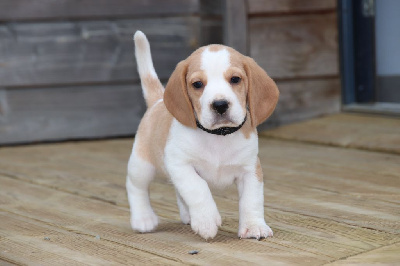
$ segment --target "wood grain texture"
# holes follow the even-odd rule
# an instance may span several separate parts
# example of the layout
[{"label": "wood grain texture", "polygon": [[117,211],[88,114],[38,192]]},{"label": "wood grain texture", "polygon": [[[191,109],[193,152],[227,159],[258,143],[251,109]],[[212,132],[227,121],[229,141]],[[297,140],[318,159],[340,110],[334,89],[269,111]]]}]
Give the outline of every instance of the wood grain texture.
[{"label": "wood grain texture", "polygon": [[[123,258],[133,256],[125,253],[133,249],[172,263],[228,264],[259,263],[265,262],[291,264],[319,265],[371,253],[366,260],[376,261],[390,253],[392,259],[398,258],[396,245],[400,240],[400,229],[398,205],[400,201],[400,159],[399,155],[288,141],[261,137],[259,152],[264,174],[265,218],[274,231],[274,238],[258,241],[237,239],[238,215],[238,196],[235,188],[231,187],[224,191],[214,191],[214,196],[224,222],[216,238],[208,243],[192,233],[189,226],[181,225],[173,187],[167,179],[157,178],[150,188],[152,205],[161,218],[161,224],[154,234],[139,234],[132,232],[129,226],[129,213],[125,190],[126,165],[132,145],[132,139],[127,139],[0,148],[0,209],[8,215],[6,219],[0,219],[0,239],[10,247],[35,245],[37,254],[48,256],[61,249],[73,254],[83,245],[82,254],[71,258],[89,260],[98,245],[88,242],[98,234],[102,241],[125,246],[120,251]],[[55,234],[55,243],[43,243],[39,232]],[[2,260],[12,261],[18,256],[14,253],[0,253]],[[16,238],[6,234],[8,225],[4,221],[14,224]],[[97,256],[96,260],[110,260],[114,251],[110,248],[109,255]],[[186,254],[189,250],[200,250],[197,257]],[[368,126],[369,122],[361,120],[357,127]],[[388,251],[374,253],[387,245]],[[31,232],[24,228],[33,227]]]},{"label": "wood grain texture", "polygon": [[317,13],[323,11],[334,11],[336,7],[336,0],[310,0],[306,1],[298,0],[278,0],[280,1],[272,0],[248,0],[249,15],[259,14],[274,13],[310,13],[312,12]]},{"label": "wood grain texture", "polygon": [[0,25],[0,86],[6,87],[21,86],[36,86],[56,84],[65,84],[111,82],[127,82],[137,81],[138,77],[134,55],[133,33],[140,29],[146,34],[151,44],[154,64],[160,78],[167,79],[179,61],[187,57],[197,46],[199,42],[199,17],[178,17],[176,18],[146,18],[138,19],[40,23],[6,23]]},{"label": "wood grain texture", "polygon": [[33,1],[27,0],[2,0],[0,3],[0,20],[5,21],[32,20],[48,20],[52,19],[59,20],[66,19],[99,18],[110,18],[144,16],[181,15],[193,14],[199,12],[199,0],[171,0],[167,1],[159,0],[134,1],[128,0],[115,0],[111,1],[105,0],[59,0],[55,1],[49,0],[37,0]]},{"label": "wood grain texture", "polygon": [[319,15],[272,17],[257,17],[249,19],[250,55],[268,72],[271,77],[281,79],[290,79],[310,77],[327,76],[338,76],[338,58],[337,31],[336,16],[333,12],[329,14]]},{"label": "wood grain texture", "polygon": [[263,135],[280,139],[290,140],[345,147],[400,154],[400,119],[396,118],[384,117],[362,114],[336,114],[338,115],[329,116],[308,121],[279,128],[264,132]]},{"label": "wood grain texture", "polygon": [[[221,232],[214,240],[207,242],[192,233],[190,227],[179,222],[164,218],[156,232],[151,234],[142,234],[133,232],[130,228],[129,221],[129,212],[128,208],[117,207],[109,204],[46,188],[6,178],[0,176],[0,184],[14,191],[13,195],[8,194],[4,190],[0,191],[3,203],[0,208],[10,210],[11,213],[47,224],[53,224],[62,229],[81,235],[86,235],[95,238],[96,234],[100,236],[100,241],[114,242],[127,248],[112,254],[118,258],[120,251],[124,256],[126,251],[136,249],[149,254],[146,258],[155,256],[177,262],[194,264],[198,263],[209,264],[221,264],[240,265],[244,263],[259,264],[266,260],[274,262],[285,261],[294,263],[299,257],[306,259],[315,265],[328,261],[326,257],[322,259],[311,253],[297,250],[296,257],[289,253],[282,254],[286,248],[266,241],[246,240],[240,241],[234,233]],[[189,250],[199,250],[197,256],[188,255]],[[80,244],[78,241],[71,249],[78,249]],[[242,252],[248,252],[252,256],[243,256]],[[60,210],[59,206],[65,205],[65,201],[69,203]],[[28,236],[26,240],[29,244],[32,240]],[[48,205],[43,209],[43,204]],[[58,251],[53,247],[53,252]],[[1,256],[7,258],[7,254]],[[18,201],[12,199],[16,197]]]},{"label": "wood grain texture", "polygon": [[91,138],[134,134],[146,108],[144,102],[140,85],[112,85],[108,86],[77,86],[71,87],[14,89],[4,90],[0,95],[0,102],[5,102],[0,113],[0,144],[8,143],[31,142],[68,139]]},{"label": "wood grain texture", "polygon": [[[266,183],[265,190],[267,210],[271,208],[335,221],[357,226],[394,233],[399,230],[399,225],[395,203],[399,201],[399,178],[400,168],[399,157],[395,155],[377,154],[361,151],[312,146],[305,144],[260,139],[260,155]],[[57,145],[33,146],[24,149],[10,148],[3,148],[0,160],[0,173],[9,177],[36,183],[50,188],[57,187],[62,190],[88,197],[97,198],[123,206],[128,206],[124,190],[126,165],[131,147],[132,140],[116,140],[87,143],[69,143]],[[161,209],[165,208],[169,211],[175,206],[174,189],[161,179],[154,187],[157,204]],[[236,202],[237,196],[234,189],[224,196]],[[163,201],[167,193],[171,201]],[[370,164],[374,161],[380,161],[379,165]],[[232,209],[238,207],[233,202]],[[347,183],[350,177],[353,183]],[[34,157],[30,154],[41,154]],[[280,199],[284,194],[285,200]],[[317,198],[324,201],[316,201]]]},{"label": "wood grain texture", "polygon": [[8,212],[0,211],[0,243],[1,247],[0,256],[16,264],[43,265],[80,265],[84,264],[97,265],[119,265],[137,263],[151,265],[176,265],[180,263],[158,256],[150,256],[146,252],[117,243],[96,238],[97,235],[82,234],[69,230],[41,221],[35,220]]},{"label": "wood grain texture", "polygon": [[244,55],[248,55],[248,34],[247,30],[248,26],[248,20],[247,16],[248,14],[246,2],[245,0],[224,0],[224,44],[229,46],[235,49]]},{"label": "wood grain texture", "polygon": [[276,108],[272,116],[263,124],[259,128],[260,130],[300,121],[320,116],[340,112],[340,82],[338,78],[320,79],[293,80],[283,81],[276,81],[280,92],[279,100]]},{"label": "wood grain texture", "polygon": [[367,252],[331,263],[327,264],[332,266],[339,265],[371,265],[375,264],[382,265],[397,265],[399,262],[400,246],[400,242],[392,245],[386,246]]}]

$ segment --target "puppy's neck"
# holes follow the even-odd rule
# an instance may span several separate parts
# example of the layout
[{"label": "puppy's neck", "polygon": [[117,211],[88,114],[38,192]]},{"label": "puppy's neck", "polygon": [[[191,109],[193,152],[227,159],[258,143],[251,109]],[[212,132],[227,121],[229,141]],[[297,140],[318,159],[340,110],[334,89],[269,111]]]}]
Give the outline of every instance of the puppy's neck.
[{"label": "puppy's neck", "polygon": [[196,123],[197,127],[208,133],[217,135],[221,135],[223,136],[231,134],[239,130],[245,124],[247,117],[247,115],[246,115],[243,121],[239,126],[235,127],[223,127],[212,130],[206,128],[202,126],[198,120],[196,118]]}]

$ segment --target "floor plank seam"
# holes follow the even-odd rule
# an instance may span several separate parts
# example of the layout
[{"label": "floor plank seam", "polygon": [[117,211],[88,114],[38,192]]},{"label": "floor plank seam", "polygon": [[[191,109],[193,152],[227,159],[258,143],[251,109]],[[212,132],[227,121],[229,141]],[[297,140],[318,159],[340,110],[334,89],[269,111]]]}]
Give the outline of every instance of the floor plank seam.
[{"label": "floor plank seam", "polygon": [[[293,213],[302,216],[306,216],[313,217],[319,219],[328,220],[330,220],[325,218],[321,218],[317,216],[309,215],[291,211],[281,209],[274,207],[269,207],[272,209],[278,210],[282,212]],[[83,198],[86,198],[97,201],[99,201],[102,199],[94,199],[90,197],[74,193],[62,191],[64,193],[66,193],[71,194],[75,196],[77,195]],[[378,231],[384,232],[386,231],[377,230],[373,228],[364,227],[346,223],[342,222],[334,221],[340,224],[341,223],[347,224],[351,226],[365,228]],[[63,227],[58,227],[67,230],[74,233],[88,235],[92,237],[94,235],[82,233],[78,231],[72,231]],[[20,178],[11,177],[8,177],[8,178],[19,181],[19,182],[23,182],[26,181]],[[107,240],[111,242],[115,242],[115,243],[124,245],[124,244],[110,240],[106,239]],[[33,183],[33,185],[37,186],[41,186],[43,185],[38,185]],[[36,220],[42,223],[44,221],[40,220]],[[50,224],[50,225],[54,226],[58,226],[51,223]],[[353,255],[347,257],[355,256],[356,255],[358,254],[353,254]],[[117,203],[116,206],[121,206],[121,205]],[[312,252],[310,252],[316,255],[320,255]],[[129,247],[136,249],[135,248],[130,246],[126,246]],[[27,217],[31,220],[33,218]],[[280,245],[281,246],[287,247],[284,245]],[[105,203],[110,203],[106,201],[105,201]],[[289,246],[288,246],[288,248],[293,248]],[[152,254],[154,253],[150,252],[148,253]],[[345,257],[341,258],[345,260]],[[279,245],[279,243],[275,243],[273,244],[278,244]],[[387,245],[394,244],[392,243],[391,243]],[[141,251],[148,252],[144,250],[143,250]],[[364,252],[360,252],[359,254],[363,253]],[[231,233],[232,232],[228,231],[227,232]],[[163,258],[165,257],[161,256],[159,256]],[[52,189],[54,188],[50,188],[48,189]],[[226,230],[222,230],[224,231],[226,232]],[[4,177],[7,178],[7,176]],[[163,217],[163,215],[160,216]],[[142,249],[137,249],[140,250]],[[311,251],[306,251],[309,252]],[[331,256],[326,256],[329,257]],[[164,258],[167,259],[169,258]]]},{"label": "floor plank seam", "polygon": [[[2,211],[28,219],[34,220],[34,221],[45,224],[49,226],[65,230],[72,233],[89,236],[91,237],[95,237],[94,235],[72,229],[66,228],[53,223],[49,223],[45,221],[27,216],[26,216],[3,209],[0,208]],[[287,248],[294,249],[305,252],[320,256],[322,255],[328,258],[333,258],[333,257],[326,254],[323,254],[314,252],[296,247],[291,246],[289,245],[285,245],[277,242],[273,242],[274,245],[276,245]],[[138,250],[162,257],[166,259],[173,260],[175,259],[162,256],[161,256],[156,253],[153,254],[152,252],[145,250],[139,249]],[[137,249],[128,245],[110,240],[108,239],[104,239],[110,242],[125,246],[131,248]],[[222,228],[220,228],[221,231],[227,233],[231,234],[234,233],[230,230],[226,230]],[[163,218],[169,219],[168,217],[163,215],[158,215]],[[292,212],[284,211],[282,212],[286,212],[290,213]],[[176,262],[181,262],[182,264],[181,260]],[[85,198],[87,197],[81,196]]]},{"label": "floor plank seam", "polygon": [[[176,262],[182,263],[184,262],[180,260],[169,256],[166,256],[152,252],[148,250],[142,249],[128,245],[102,237],[102,240],[105,241],[116,244],[117,245],[123,246],[130,249],[135,249],[152,255],[156,256]],[[88,236],[93,237],[97,237],[94,235],[83,232],[75,230],[73,230],[66,228],[62,228],[68,231],[76,234]]]},{"label": "floor plank seam", "polygon": [[[24,182],[42,187],[44,187],[69,194],[81,197],[86,199],[90,199],[95,201],[99,201],[105,203],[122,208],[128,209],[128,204],[120,204],[116,202],[102,199],[103,198],[96,197],[89,195],[85,195],[81,194],[71,191],[59,189],[59,188],[42,184],[21,178],[14,174],[5,173],[0,170],[0,174],[4,177],[19,181]],[[311,217],[319,219],[330,220],[325,218],[311,215],[298,212],[294,211],[289,211],[284,209],[268,206],[268,208],[279,211],[301,215],[308,217]],[[341,221],[333,220],[333,219],[329,221],[335,221],[335,222],[361,228],[372,230],[379,232],[387,233],[389,232],[365,226],[361,226]],[[167,216],[159,215],[159,216],[164,218],[168,218]]]},{"label": "floor plank seam", "polygon": [[350,226],[361,228],[362,228],[379,232],[384,233],[395,234],[393,233],[381,230],[374,228],[363,226],[353,224],[343,221],[338,221],[333,219],[329,219],[308,214],[298,212],[294,211],[289,211],[287,210],[274,207],[268,207],[268,208],[284,212],[291,213],[303,216],[310,217],[327,221],[333,221],[339,224],[344,224]]},{"label": "floor plank seam", "polygon": [[291,138],[280,137],[276,136],[272,136],[267,133],[265,134],[267,135],[259,135],[259,137],[268,140],[268,139],[272,140],[285,141],[295,143],[308,144],[310,145],[321,146],[339,148],[344,149],[362,151],[372,152],[382,154],[387,154],[400,156],[400,153],[399,153],[395,151],[391,151],[380,149],[374,149],[357,145],[338,145],[334,143],[326,143],[317,141],[309,140],[302,140]]},{"label": "floor plank seam", "polygon": [[37,182],[35,182],[26,178],[22,178],[16,174],[11,174],[7,172],[0,170],[0,175],[4,177],[23,182],[41,187],[43,187],[68,194],[78,196],[84,198],[102,202],[107,203],[114,206],[117,206],[122,207],[114,201],[103,199],[99,197],[88,195],[81,194],[77,192],[72,191],[63,189],[59,189],[61,188],[55,186],[51,186]]},{"label": "floor plank seam", "polygon": [[324,265],[328,265],[334,262],[344,261],[345,260],[349,258],[350,258],[367,253],[373,251],[386,247],[400,243],[400,241],[396,241],[398,242],[395,242],[380,246],[380,247],[373,248],[369,250],[365,250],[356,254],[354,254],[340,258],[336,260],[323,264]]},{"label": "floor plank seam", "polygon": [[[67,228],[59,225],[57,224],[51,223],[35,218],[27,216],[7,210],[0,208],[0,211],[4,212],[9,213],[16,216],[35,221],[35,222],[47,225],[47,226],[57,228],[74,234],[86,236],[95,238],[97,235],[90,234],[85,232],[74,229]],[[139,250],[140,251],[172,261],[182,263],[184,263],[180,260],[172,257],[166,256],[152,252],[148,250],[142,249],[128,245],[102,237],[101,240],[105,241],[131,249]]]},{"label": "floor plank seam", "polygon": [[4,262],[10,263],[14,265],[22,265],[24,264],[20,264],[15,261],[12,260],[7,258],[0,255],[0,263],[1,265],[1,261],[6,261]]}]

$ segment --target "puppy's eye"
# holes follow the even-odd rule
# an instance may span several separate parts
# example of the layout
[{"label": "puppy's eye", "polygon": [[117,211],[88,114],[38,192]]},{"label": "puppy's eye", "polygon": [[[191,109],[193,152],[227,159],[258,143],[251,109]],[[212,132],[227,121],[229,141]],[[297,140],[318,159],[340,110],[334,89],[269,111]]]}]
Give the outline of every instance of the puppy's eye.
[{"label": "puppy's eye", "polygon": [[193,87],[197,89],[199,89],[203,87],[203,83],[201,81],[197,81],[197,82],[192,83]]},{"label": "puppy's eye", "polygon": [[236,84],[240,82],[242,80],[240,79],[242,78],[235,76],[231,78],[231,83]]}]

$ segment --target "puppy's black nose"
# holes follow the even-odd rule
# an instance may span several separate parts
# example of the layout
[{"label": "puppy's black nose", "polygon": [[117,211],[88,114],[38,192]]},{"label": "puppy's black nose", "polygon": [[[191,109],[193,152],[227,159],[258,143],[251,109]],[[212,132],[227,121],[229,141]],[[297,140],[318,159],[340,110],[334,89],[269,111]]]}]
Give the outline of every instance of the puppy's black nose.
[{"label": "puppy's black nose", "polygon": [[224,100],[217,100],[212,103],[212,108],[218,113],[222,115],[223,114],[224,114],[229,107],[229,105],[228,101]]}]

